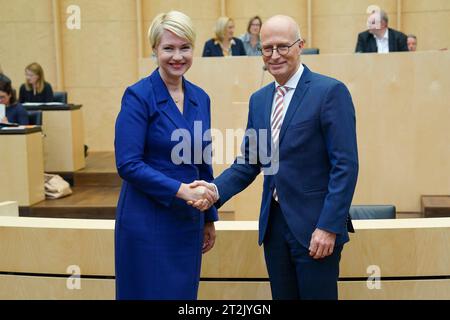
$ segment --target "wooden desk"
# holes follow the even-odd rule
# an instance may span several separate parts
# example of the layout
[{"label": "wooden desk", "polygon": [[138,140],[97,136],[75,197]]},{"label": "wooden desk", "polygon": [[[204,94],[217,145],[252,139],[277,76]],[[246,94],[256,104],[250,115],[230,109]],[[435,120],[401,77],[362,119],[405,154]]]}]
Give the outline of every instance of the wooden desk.
[{"label": "wooden desk", "polygon": [[0,129],[0,148],[1,152],[0,161],[0,202],[5,201],[17,201],[20,206],[30,206],[45,199],[44,186],[44,175],[43,152],[42,135],[40,126],[22,129]]},{"label": "wooden desk", "polygon": [[[97,220],[0,217],[0,266],[0,299],[114,299],[114,220]],[[342,255],[339,291],[340,299],[450,299],[450,218],[428,219],[374,220],[359,220],[354,222],[356,233],[352,235],[350,243],[346,245]],[[199,295],[199,299],[271,299],[270,290],[262,248],[257,245],[258,221],[225,221],[216,223],[217,237],[215,248],[203,257],[202,271]],[[77,265],[83,276],[90,276],[81,280],[81,290],[68,290],[66,286],[70,272],[67,267]],[[381,288],[372,290],[367,287],[367,279],[372,273],[371,265],[379,267],[381,274]]]},{"label": "wooden desk", "polygon": [[66,104],[57,106],[51,105],[25,106],[27,110],[39,110],[43,111],[43,131],[45,135],[44,142],[44,166],[45,172],[73,172],[85,167],[84,146],[84,127],[83,116],[81,110],[82,105]]},{"label": "wooden desk", "polygon": [[423,195],[422,198],[422,212],[424,217],[450,217],[450,195],[437,195],[439,196]]}]

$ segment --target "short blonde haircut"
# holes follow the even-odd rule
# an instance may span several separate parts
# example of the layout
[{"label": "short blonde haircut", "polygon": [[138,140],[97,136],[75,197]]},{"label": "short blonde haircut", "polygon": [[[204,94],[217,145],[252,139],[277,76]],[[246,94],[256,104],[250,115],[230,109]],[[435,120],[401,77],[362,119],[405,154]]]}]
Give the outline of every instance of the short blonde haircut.
[{"label": "short blonde haircut", "polygon": [[171,11],[167,13],[162,13],[156,16],[153,21],[148,31],[148,38],[152,49],[155,49],[159,44],[162,35],[164,30],[167,30],[172,32],[178,36],[189,41],[192,46],[194,46],[196,36],[191,19],[183,13],[178,11]]},{"label": "short blonde haircut", "polygon": [[233,22],[233,21],[231,18],[227,17],[221,17],[216,21],[215,32],[216,40],[220,41],[221,42],[224,40],[226,28],[227,28],[228,23]]}]

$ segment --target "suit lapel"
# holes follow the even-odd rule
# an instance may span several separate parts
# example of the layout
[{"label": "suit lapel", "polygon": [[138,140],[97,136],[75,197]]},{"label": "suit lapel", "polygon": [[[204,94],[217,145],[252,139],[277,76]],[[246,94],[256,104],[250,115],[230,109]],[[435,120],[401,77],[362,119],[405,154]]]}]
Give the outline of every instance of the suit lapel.
[{"label": "suit lapel", "polygon": [[275,92],[275,83],[273,82],[272,84],[267,87],[267,90],[265,96],[265,101],[264,112],[265,120],[264,118],[265,124],[266,129],[267,127],[268,135],[268,141],[267,146],[269,153],[271,150],[271,140],[272,142],[271,133],[271,117],[273,101],[274,96]]},{"label": "suit lapel", "polygon": [[286,114],[284,118],[280,132],[279,143],[281,144],[284,136],[291,120],[293,116],[302,104],[304,95],[305,95],[309,88],[309,86],[311,71],[304,65],[304,70],[302,75],[298,83],[295,91],[290,103]]},{"label": "suit lapel", "polygon": [[[189,128],[188,124],[183,116],[171,98],[167,88],[160,76],[157,68],[151,75],[151,80],[154,92],[155,99],[157,103],[157,106],[161,112],[165,114],[170,121],[178,128]],[[186,98],[185,100],[185,106],[186,104]]]},{"label": "suit lapel", "polygon": [[189,128],[193,128],[194,123],[197,119],[198,111],[199,107],[198,102],[193,91],[190,83],[188,82],[183,78],[184,96],[184,102],[183,113],[184,117],[183,117]]},{"label": "suit lapel", "polygon": [[371,34],[369,32],[369,45],[370,47],[369,52],[378,52],[378,48],[377,43],[375,37]]},{"label": "suit lapel", "polygon": [[390,29],[388,29],[388,36],[389,48],[389,52],[397,51],[396,50],[395,45],[395,41],[393,31]]}]

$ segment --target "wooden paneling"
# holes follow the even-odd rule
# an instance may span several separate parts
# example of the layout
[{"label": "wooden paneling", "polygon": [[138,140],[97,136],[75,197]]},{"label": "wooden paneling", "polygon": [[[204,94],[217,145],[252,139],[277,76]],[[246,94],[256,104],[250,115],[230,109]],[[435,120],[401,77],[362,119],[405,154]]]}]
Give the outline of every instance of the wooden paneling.
[{"label": "wooden paneling", "polygon": [[295,1],[291,0],[269,1],[259,0],[248,1],[230,0],[226,0],[226,12],[228,16],[234,19],[236,26],[235,35],[238,36],[246,32],[248,22],[251,17],[258,15],[262,18],[263,22],[272,16],[279,14],[283,14],[291,16],[296,20],[300,27],[302,37],[306,37],[308,33],[307,24],[307,0],[299,0]]},{"label": "wooden paneling", "polygon": [[435,50],[443,48],[450,48],[450,34],[446,31],[450,29],[450,2],[445,0],[432,0],[428,1],[410,0],[403,0],[402,3],[403,10],[402,11],[403,30],[407,33],[415,34],[418,38],[418,50]]},{"label": "wooden paneling", "polygon": [[82,102],[83,106],[81,110],[83,114],[85,138],[85,144],[89,146],[89,151],[114,151],[114,131],[115,121],[119,112],[121,103],[121,99],[127,85],[122,87],[105,87],[101,88],[89,87],[79,87],[70,89],[70,101]]},{"label": "wooden paneling", "polygon": [[450,280],[447,279],[443,280],[413,280],[391,281],[381,281],[381,285],[380,289],[368,289],[366,281],[361,281],[341,282],[338,284],[339,288],[339,299],[342,300],[446,300],[450,299]]},{"label": "wooden paneling", "polygon": [[[71,284],[73,280],[67,278],[0,275],[0,299],[9,300],[13,299],[18,300],[109,300],[115,299],[115,283],[113,279],[80,279],[81,289],[68,289],[67,283]],[[366,281],[338,282],[339,300],[448,300],[450,293],[450,280],[407,280],[405,281],[382,281],[380,289],[368,289]],[[268,281],[255,282],[237,281],[200,281],[198,300],[271,300],[270,284]]]},{"label": "wooden paneling", "polygon": [[86,120],[86,144],[93,150],[113,150],[114,121],[120,106],[120,99],[125,87],[136,81],[137,61],[137,55],[136,0],[95,1],[81,0],[76,3],[81,8],[81,30],[70,30],[66,28],[66,8],[74,2],[67,0],[60,0],[62,31],[63,63],[65,78],[65,87],[69,94],[69,101],[83,104],[83,113]]},{"label": "wooden paneling", "polygon": [[[0,260],[0,271],[57,274],[64,274],[68,265],[78,265],[83,275],[114,275],[114,254],[113,239],[114,221],[107,220],[59,219],[35,218],[0,217],[0,241],[6,245],[0,247],[0,254],[5,258]],[[379,266],[382,277],[429,276],[446,276],[450,274],[450,218],[424,219],[376,220],[360,220],[354,222],[356,233],[351,235],[351,240],[344,249],[341,264],[341,277],[369,277],[368,266]],[[203,256],[202,278],[267,278],[262,248],[257,245],[258,229],[258,221],[223,221],[216,223],[217,237],[215,249]]]},{"label": "wooden paneling", "polygon": [[216,282],[212,281],[200,281],[198,299],[203,300],[270,300],[272,299],[270,287],[270,283],[267,281],[254,282],[236,281],[220,281]]},{"label": "wooden paneling", "polygon": [[220,0],[211,0],[198,2],[198,0],[171,0],[167,1],[151,0],[143,0],[143,19],[144,53],[147,58],[151,55],[151,50],[147,36],[147,33],[152,21],[157,14],[174,10],[180,11],[188,15],[192,19],[197,35],[194,54],[196,56],[201,56],[204,44],[206,41],[214,36],[214,29],[215,23],[220,14]]},{"label": "wooden paneling", "polygon": [[[358,33],[367,29],[366,24],[368,14],[366,12],[367,8],[374,3],[369,0],[337,0],[314,0],[312,3],[312,23],[313,41],[312,46],[319,48],[321,53],[350,53],[354,52],[356,45]],[[397,0],[384,0],[376,2],[376,4],[387,12],[389,17],[389,26],[394,29],[397,28],[396,19]]]},{"label": "wooden paneling", "polygon": [[[10,76],[17,89],[24,80],[24,67],[32,61],[38,61],[43,67],[48,81],[56,87],[58,74],[71,102],[82,103],[86,122],[86,140],[91,150],[106,151],[113,149],[113,123],[120,106],[120,99],[125,88],[136,81],[137,60],[139,48],[143,49],[145,57],[149,57],[151,52],[146,35],[151,21],[158,13],[178,9],[192,17],[197,33],[195,56],[201,55],[205,41],[212,37],[216,19],[224,13],[236,20],[236,37],[244,32],[249,18],[257,13],[265,19],[272,15],[281,13],[293,16],[300,26],[304,38],[311,32],[312,38],[306,46],[320,47],[322,53],[350,53],[354,51],[357,34],[365,29],[367,7],[373,3],[368,0],[345,0],[311,0],[312,26],[309,31],[307,22],[308,0],[286,0],[275,2],[256,0],[241,1],[235,0],[198,0],[180,1],[142,0],[142,26],[138,27],[136,0],[122,0],[104,1],[80,0],[75,3],[68,0],[35,0],[31,7],[28,0],[0,0],[0,6],[5,14],[0,17],[1,25],[0,62],[5,73]],[[433,50],[450,47],[449,29],[450,17],[448,0],[421,1],[417,0],[401,0],[401,30],[406,33],[415,33],[418,37],[418,50]],[[67,7],[73,4],[79,5],[81,10],[81,30],[70,30],[66,28]],[[388,11],[392,28],[397,28],[397,0],[383,0],[375,3]],[[57,4],[61,21],[59,28],[53,28],[52,2]],[[101,119],[99,123],[90,119]],[[55,36],[58,29],[60,34]]]},{"label": "wooden paneling", "polygon": [[[67,273],[67,278],[52,277],[19,276],[11,275],[0,275],[0,299],[5,300],[111,300],[115,299],[115,284],[114,280],[102,279],[80,279],[81,287],[78,289],[68,289],[73,287],[73,280],[67,279],[71,275]],[[67,285],[69,281],[69,286]]]},{"label": "wooden paneling", "polygon": [[[368,54],[364,55],[333,55],[303,56],[302,60],[311,70],[339,79],[347,85],[352,95],[356,111],[360,169],[354,204],[394,204],[400,212],[420,212],[420,195],[425,194],[450,194],[450,164],[447,160],[450,156],[448,128],[450,113],[447,102],[449,97],[446,88],[450,87],[450,78],[445,71],[450,68],[450,53],[437,52],[395,53],[387,55]],[[205,89],[212,101],[212,127],[221,131],[224,136],[226,129],[245,128],[248,111],[247,103],[251,94],[258,89],[261,83],[268,83],[272,79],[268,73],[262,74],[262,60],[257,57],[246,57],[227,59],[213,58],[207,59],[196,59],[187,74],[187,78]],[[261,193],[246,191],[237,197],[259,206]],[[142,76],[148,74],[154,66],[150,59],[142,59],[140,66]],[[224,165],[215,165],[215,176],[231,164],[226,161]],[[237,207],[236,211],[244,212]]]},{"label": "wooden paneling", "polygon": [[[114,297],[114,281],[109,279],[81,279],[82,290],[68,290],[66,285],[69,274],[66,269],[70,266],[78,266],[82,276],[114,276],[114,221],[95,220],[0,217],[0,250],[0,271],[18,274],[0,276],[0,298],[7,299],[81,299],[110,299]],[[446,279],[432,280],[426,277],[448,276],[450,272],[450,218],[436,219],[362,220],[354,222],[356,233],[352,235],[350,243],[346,245],[342,256],[339,288],[341,299],[450,299],[450,281]],[[257,244],[257,221],[216,222],[217,236],[215,248],[203,257],[202,278],[199,295],[199,299],[271,299],[262,249]],[[349,281],[344,278],[367,279],[372,273],[370,266],[380,267],[381,289],[370,290],[365,280]],[[29,277],[19,273],[40,273],[46,275]],[[210,278],[236,279],[232,281],[211,281]],[[412,276],[425,277],[423,280],[407,279]],[[261,279],[257,282],[247,282],[248,278]],[[45,277],[50,274],[59,275],[59,278]],[[382,280],[388,277],[396,280]]]},{"label": "wooden paneling", "polygon": [[9,0],[0,0],[0,6],[1,10],[0,21],[1,26],[0,31],[0,63],[4,71],[11,79],[14,86],[18,89],[21,84],[25,81],[24,72],[25,67],[32,62],[37,62],[41,64],[44,69],[46,80],[53,84],[56,80],[55,47],[53,34],[52,17],[52,7],[51,0],[35,0],[31,6],[30,1],[24,0],[11,1]]}]

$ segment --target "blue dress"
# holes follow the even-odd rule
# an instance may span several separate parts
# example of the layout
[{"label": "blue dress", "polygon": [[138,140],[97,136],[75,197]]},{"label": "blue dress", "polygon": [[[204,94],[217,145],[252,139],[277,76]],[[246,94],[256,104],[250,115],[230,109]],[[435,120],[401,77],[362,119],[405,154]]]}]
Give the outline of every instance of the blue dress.
[{"label": "blue dress", "polygon": [[[184,201],[175,196],[182,182],[187,183],[200,179],[209,181],[213,179],[211,162],[199,157],[205,149],[210,150],[210,139],[202,139],[203,135],[210,137],[207,131],[210,129],[210,99],[203,90],[183,78],[184,95],[184,110],[182,114],[176,106],[156,69],[150,76],[127,88],[122,99],[121,109],[116,122],[115,133],[115,150],[117,170],[123,181],[116,214],[115,241],[116,299],[196,299],[199,285],[202,251],[204,222],[218,220],[217,210],[213,207],[204,213],[187,205]],[[180,140],[185,148],[180,150]],[[210,157],[212,152],[205,152]]]}]

